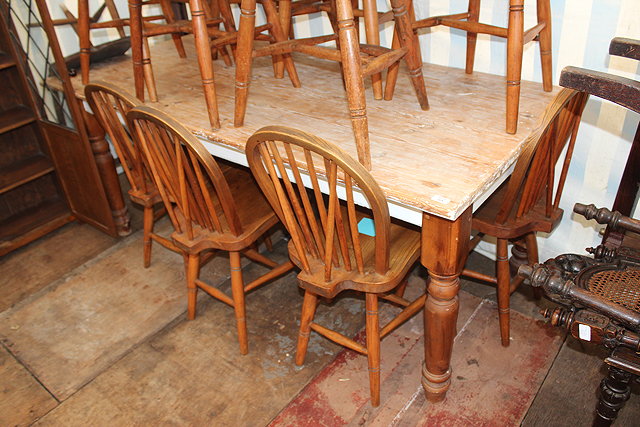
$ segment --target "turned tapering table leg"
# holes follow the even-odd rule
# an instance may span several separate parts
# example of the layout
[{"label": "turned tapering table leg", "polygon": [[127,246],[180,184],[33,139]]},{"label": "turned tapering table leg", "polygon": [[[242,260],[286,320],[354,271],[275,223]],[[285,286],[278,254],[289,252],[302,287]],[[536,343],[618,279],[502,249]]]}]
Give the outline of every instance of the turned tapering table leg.
[{"label": "turned tapering table leg", "polygon": [[421,263],[429,270],[430,279],[428,287],[428,295],[424,310],[425,360],[422,371],[422,382],[428,400],[434,402],[444,399],[450,383],[451,371],[450,365],[453,343],[456,333],[456,324],[458,313],[459,276],[466,261],[471,230],[472,211],[470,207],[454,221],[427,214],[423,214]]},{"label": "turned tapering table leg", "polygon": [[123,198],[122,193],[115,166],[115,163],[110,151],[108,143],[105,138],[105,132],[92,114],[83,109],[82,111],[86,125],[88,139],[105,192],[112,214],[118,235],[125,236],[131,234],[130,221],[130,216]]}]

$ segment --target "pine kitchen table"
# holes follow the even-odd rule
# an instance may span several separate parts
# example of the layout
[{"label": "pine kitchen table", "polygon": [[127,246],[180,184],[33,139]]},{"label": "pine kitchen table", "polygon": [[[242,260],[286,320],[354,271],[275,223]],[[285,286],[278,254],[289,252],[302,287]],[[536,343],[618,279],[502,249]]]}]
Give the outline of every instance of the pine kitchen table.
[{"label": "pine kitchen table", "polygon": [[[450,364],[458,312],[459,275],[467,257],[472,213],[509,175],[526,138],[532,131],[556,92],[544,93],[540,83],[522,82],[518,133],[511,135],[504,132],[504,77],[480,73],[468,75],[462,70],[426,64],[423,69],[429,97],[430,111],[421,111],[405,70],[401,71],[393,101],[375,101],[367,85],[367,102],[373,175],[387,195],[391,216],[422,228],[422,248],[421,263],[428,269],[431,278],[424,312],[425,330],[425,361],[422,371],[422,383],[430,401],[442,400],[449,386],[451,374]],[[273,65],[269,57],[257,58],[254,62],[250,93],[244,127],[233,127],[234,93],[234,67],[225,67],[221,60],[214,62],[215,80],[221,124],[221,129],[210,129],[193,42],[186,36],[187,59],[179,58],[170,40],[152,46],[151,52],[159,102],[149,104],[172,115],[199,136],[212,154],[246,166],[244,147],[249,136],[261,127],[268,125],[283,125],[307,131],[339,145],[357,159],[356,149],[339,70],[337,63],[293,55],[303,87],[294,89],[288,78],[277,80],[273,78]],[[104,80],[134,93],[131,58],[125,56],[92,66],[91,81]],[[83,97],[83,88],[79,76],[72,81],[79,97]]]}]

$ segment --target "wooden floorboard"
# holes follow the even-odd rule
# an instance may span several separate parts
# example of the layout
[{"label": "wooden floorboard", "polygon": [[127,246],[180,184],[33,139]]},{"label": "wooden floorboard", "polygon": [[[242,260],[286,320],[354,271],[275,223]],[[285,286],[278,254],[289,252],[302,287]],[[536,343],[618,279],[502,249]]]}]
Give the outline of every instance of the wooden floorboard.
[{"label": "wooden floorboard", "polygon": [[[606,365],[602,362],[608,355],[606,349],[578,341],[569,336],[555,361],[528,412],[522,426],[543,426],[589,425],[592,421],[598,397],[598,387],[601,380],[607,373]],[[620,412],[615,425],[622,426],[637,426],[640,422],[640,388],[639,384],[633,384],[631,398]]]},{"label": "wooden floorboard", "polygon": [[[293,273],[250,294],[247,299],[250,352],[246,357],[239,354],[232,309],[200,293],[197,320],[188,322],[184,317],[185,293],[181,258],[154,244],[152,268],[142,270],[141,232],[120,240],[96,234],[86,226],[73,224],[6,257],[0,264],[15,281],[24,281],[25,293],[13,294],[16,283],[0,285],[0,339],[0,425],[125,425],[267,425],[287,408],[308,385],[331,397],[331,405],[318,398],[308,414],[288,418],[289,425],[317,425],[322,418],[328,424],[404,426],[444,424],[451,425],[517,425],[523,420],[524,426],[589,425],[595,405],[597,385],[605,373],[602,364],[606,351],[581,345],[569,336],[558,353],[558,331],[539,326],[538,306],[549,303],[534,301],[525,286],[512,297],[513,343],[509,349],[500,348],[493,287],[462,281],[461,308],[453,362],[452,390],[444,403],[437,405],[426,402],[420,384],[420,366],[423,358],[421,317],[414,319],[385,340],[383,355],[382,405],[378,409],[369,407],[366,358],[342,349],[313,333],[304,367],[296,367],[293,362],[302,297]],[[319,321],[353,336],[363,328],[363,301],[348,294],[318,308]],[[203,269],[203,277],[229,292],[228,259],[219,256]],[[635,426],[640,418],[640,398],[637,386],[615,426]],[[409,294],[424,286],[425,270],[418,266],[411,277]],[[492,262],[475,254],[469,261],[474,268],[492,272]],[[248,280],[265,270],[245,260],[243,272]],[[276,245],[275,257],[286,259],[286,243],[280,240]],[[140,212],[131,207],[135,229],[140,227]],[[157,228],[167,230],[168,222],[164,219]],[[327,386],[326,379],[332,376],[337,381]],[[328,417],[338,407],[338,418]]]},{"label": "wooden floorboard", "polygon": [[64,276],[77,267],[92,259],[100,253],[117,243],[117,240],[105,234],[86,224],[70,223],[59,230],[41,239],[37,242],[0,258],[0,312],[4,311],[19,302],[36,293],[52,282]]},{"label": "wooden floorboard", "polygon": [[30,372],[17,362],[4,348],[0,347],[0,426],[19,426],[28,425],[55,407],[58,403],[37,381]]}]

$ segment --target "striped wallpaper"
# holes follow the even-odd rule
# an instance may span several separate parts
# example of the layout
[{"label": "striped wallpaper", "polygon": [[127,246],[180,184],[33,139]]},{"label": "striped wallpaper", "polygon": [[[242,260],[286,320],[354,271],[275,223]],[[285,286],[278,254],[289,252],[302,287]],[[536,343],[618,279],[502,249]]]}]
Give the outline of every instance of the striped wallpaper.
[{"label": "striped wallpaper", "polygon": [[[622,171],[639,119],[638,115],[608,102],[592,98],[587,105],[562,201],[566,214],[560,226],[549,236],[539,236],[540,255],[543,260],[563,252],[582,252],[585,247],[597,244],[599,237],[596,231],[602,228],[582,220],[570,212],[574,202],[587,202],[602,206],[612,206]],[[572,65],[638,79],[640,70],[638,61],[608,56],[608,44],[613,37],[626,37],[640,39],[640,0],[551,0],[553,40],[554,80],[555,85],[564,66]],[[464,67],[465,35],[459,30],[438,27],[430,30],[421,30],[420,37],[423,59],[427,62],[459,68]],[[505,74],[506,44],[504,40],[487,36],[479,36],[475,70],[501,75]],[[415,8],[418,18],[467,10],[467,0],[416,0]],[[498,25],[506,25],[508,0],[482,0],[481,21]],[[523,64],[523,80],[542,81],[537,43],[531,43],[525,48]],[[300,36],[314,35],[328,32],[331,28],[325,18],[318,16],[296,18],[295,31]],[[65,54],[77,50],[77,39],[70,29],[61,29],[59,33]],[[78,3],[74,0],[48,0],[52,16],[61,17],[58,4],[64,1],[70,10],[75,11]],[[525,0],[525,27],[531,27],[535,21],[535,0]],[[392,30],[388,25],[381,37],[382,44],[390,45]],[[122,15],[126,15],[126,0],[115,0]],[[495,251],[486,243],[478,249],[488,255]],[[387,0],[378,0],[379,11],[388,10]],[[93,34],[94,42],[100,42],[100,34]],[[97,1],[91,1],[91,10],[97,7]]]}]

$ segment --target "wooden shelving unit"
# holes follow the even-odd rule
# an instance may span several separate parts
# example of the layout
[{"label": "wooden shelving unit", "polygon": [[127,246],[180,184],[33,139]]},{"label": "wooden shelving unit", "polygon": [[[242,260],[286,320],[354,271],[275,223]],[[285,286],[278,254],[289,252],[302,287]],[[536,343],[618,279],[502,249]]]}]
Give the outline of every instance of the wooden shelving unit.
[{"label": "wooden shelving unit", "polygon": [[37,106],[28,84],[28,71],[19,59],[22,52],[19,47],[12,44],[11,30],[5,21],[0,18],[0,78],[3,88],[0,92],[0,256],[30,242],[64,224],[73,218],[62,190],[47,148],[47,143],[38,118]]}]

